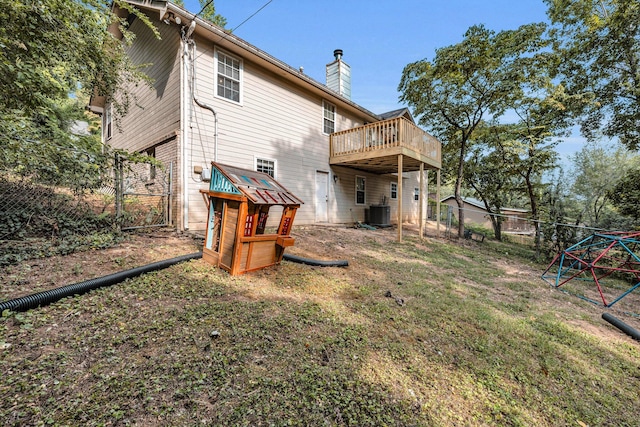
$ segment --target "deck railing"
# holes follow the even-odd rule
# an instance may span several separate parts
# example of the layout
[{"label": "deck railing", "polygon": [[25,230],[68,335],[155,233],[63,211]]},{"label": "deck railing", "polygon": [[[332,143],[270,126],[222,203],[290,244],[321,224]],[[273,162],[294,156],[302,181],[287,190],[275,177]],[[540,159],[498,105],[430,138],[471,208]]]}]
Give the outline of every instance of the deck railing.
[{"label": "deck railing", "polygon": [[401,117],[373,123],[342,131],[336,132],[330,135],[331,158],[335,158],[344,155],[351,155],[357,153],[379,152],[382,156],[389,149],[397,147],[404,147],[429,158],[439,165],[441,164],[441,142],[421,129],[405,118]]}]

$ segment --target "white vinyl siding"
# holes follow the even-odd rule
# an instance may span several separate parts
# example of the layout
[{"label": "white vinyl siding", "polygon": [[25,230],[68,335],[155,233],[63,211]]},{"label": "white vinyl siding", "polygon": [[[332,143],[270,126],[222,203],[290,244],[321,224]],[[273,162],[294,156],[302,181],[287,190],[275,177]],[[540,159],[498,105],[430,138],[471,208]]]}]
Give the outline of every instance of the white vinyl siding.
[{"label": "white vinyl siding", "polygon": [[150,85],[139,85],[130,87],[131,93],[135,93],[135,99],[126,115],[121,118],[117,128],[112,124],[110,145],[132,152],[140,152],[176,131],[179,127],[180,115],[180,36],[172,27],[165,25],[157,25],[161,40],[140,20],[136,18],[131,25],[131,29],[136,35],[135,42],[132,46],[127,48],[127,53],[134,64],[153,64],[144,68],[145,74],[154,82]]},{"label": "white vinyl siding", "polygon": [[215,65],[216,87],[216,96],[222,98],[238,103],[242,102],[242,83],[243,65],[242,61],[216,49],[215,52]]}]

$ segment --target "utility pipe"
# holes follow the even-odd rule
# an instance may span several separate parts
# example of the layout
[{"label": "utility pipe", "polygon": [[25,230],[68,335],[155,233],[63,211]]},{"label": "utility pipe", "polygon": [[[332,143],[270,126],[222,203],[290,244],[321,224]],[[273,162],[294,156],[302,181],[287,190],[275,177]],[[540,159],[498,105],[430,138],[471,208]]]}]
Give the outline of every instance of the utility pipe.
[{"label": "utility pipe", "polygon": [[284,254],[282,259],[289,261],[308,265],[315,266],[320,266],[325,267],[325,266],[348,267],[348,261],[344,260],[338,260],[330,261],[318,260],[310,259],[288,254]]},{"label": "utility pipe", "polygon": [[617,318],[613,316],[608,313],[603,313],[602,318],[616,327],[634,339],[640,341],[640,332]]},{"label": "utility pipe", "polygon": [[193,259],[198,259],[202,257],[202,251],[157,262],[93,279],[45,291],[2,302],[0,302],[0,313],[7,309],[13,311],[24,311],[46,305],[57,301],[65,297],[83,294],[91,290],[113,285],[121,282],[127,279],[137,277],[143,274],[154,271],[163,269],[179,263]]}]

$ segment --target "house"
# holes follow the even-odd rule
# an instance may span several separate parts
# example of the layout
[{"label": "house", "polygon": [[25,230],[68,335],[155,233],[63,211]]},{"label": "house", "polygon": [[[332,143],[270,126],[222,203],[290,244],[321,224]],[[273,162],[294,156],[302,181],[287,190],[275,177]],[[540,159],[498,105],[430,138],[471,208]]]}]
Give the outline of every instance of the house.
[{"label": "house", "polygon": [[[198,190],[208,188],[207,181],[212,162],[268,173],[304,201],[296,216],[296,224],[342,224],[364,221],[369,206],[389,204],[391,223],[418,223],[422,226],[426,203],[425,176],[431,170],[439,174],[441,163],[441,143],[418,127],[406,108],[378,115],[351,101],[351,68],[342,58],[343,52],[337,49],[326,68],[327,84],[320,83],[247,42],[167,1],[155,0],[127,0],[130,4],[145,13],[158,29],[161,39],[156,38],[151,30],[124,9],[116,9],[116,13],[128,22],[136,37],[128,52],[135,64],[153,64],[145,70],[154,81],[152,88],[142,86],[130,88],[136,99],[136,106],[122,119],[118,130],[112,125],[109,100],[101,96],[92,97],[90,109],[103,115],[104,142],[114,147],[151,154],[165,164],[173,162],[173,189],[172,223],[180,230],[205,230],[207,209]],[[402,227],[398,227],[398,239],[402,239]]]},{"label": "house", "polygon": [[[529,234],[535,231],[534,223],[528,220],[528,210],[516,208],[501,208],[501,214],[505,217],[502,226],[502,231],[506,233]],[[490,214],[486,209],[482,201],[471,198],[463,198],[463,204],[465,223],[473,223],[488,228],[493,228],[490,219]],[[441,203],[448,204],[454,216],[457,214],[458,206],[455,197],[452,195],[441,199]]]}]

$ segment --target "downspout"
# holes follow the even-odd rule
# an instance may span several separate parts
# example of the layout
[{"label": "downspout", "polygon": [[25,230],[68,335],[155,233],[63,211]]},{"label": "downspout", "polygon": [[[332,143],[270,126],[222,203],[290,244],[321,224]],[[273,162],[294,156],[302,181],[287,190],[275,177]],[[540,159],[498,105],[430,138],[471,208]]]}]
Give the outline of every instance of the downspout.
[{"label": "downspout", "polygon": [[[192,69],[191,76],[191,93],[193,101],[201,108],[205,109],[211,112],[214,118],[214,161],[218,162],[218,119],[217,114],[213,107],[199,100],[196,96],[196,69],[195,65],[196,51],[196,44],[193,38],[189,38],[192,33],[191,27],[187,33],[185,41],[189,46],[192,51],[191,54],[191,65]],[[195,29],[195,20],[192,25]]]},{"label": "downspout", "polygon": [[[183,215],[182,226],[183,231],[187,231],[189,227],[188,212],[189,214],[189,197],[188,193],[189,187],[189,176],[187,156],[187,149],[190,137],[188,122],[190,116],[187,112],[187,108],[191,109],[191,105],[187,101],[190,97],[188,92],[189,90],[188,78],[189,74],[189,58],[188,46],[183,28],[182,39],[183,47],[181,74],[181,97],[180,95],[181,120],[182,168],[182,211]],[[192,25],[196,24],[194,20]]]}]

